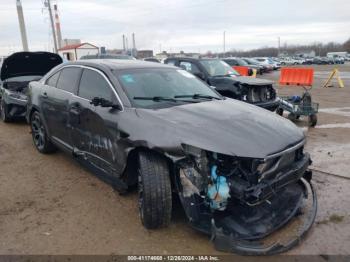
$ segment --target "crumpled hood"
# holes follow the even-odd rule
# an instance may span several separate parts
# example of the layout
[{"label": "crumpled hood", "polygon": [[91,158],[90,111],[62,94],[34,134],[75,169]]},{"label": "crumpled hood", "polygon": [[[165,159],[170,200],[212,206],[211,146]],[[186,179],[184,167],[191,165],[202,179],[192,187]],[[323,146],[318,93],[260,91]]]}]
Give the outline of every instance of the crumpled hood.
[{"label": "crumpled hood", "polygon": [[43,76],[48,72],[54,67],[62,63],[63,62],[62,58],[58,55],[53,53],[47,52],[18,52],[13,54],[5,59],[1,68],[1,80],[4,80],[13,77],[34,75]]},{"label": "crumpled hood", "polygon": [[235,100],[227,99],[219,101],[212,101],[182,105],[169,108],[153,110],[147,109],[137,109],[138,116],[143,120],[145,129],[149,131],[144,133],[148,141],[152,146],[165,149],[173,149],[181,147],[181,144],[187,144],[210,151],[230,155],[234,155],[242,157],[263,158],[271,154],[279,152],[303,140],[304,136],[302,130],[295,126],[292,122],[266,110]]}]

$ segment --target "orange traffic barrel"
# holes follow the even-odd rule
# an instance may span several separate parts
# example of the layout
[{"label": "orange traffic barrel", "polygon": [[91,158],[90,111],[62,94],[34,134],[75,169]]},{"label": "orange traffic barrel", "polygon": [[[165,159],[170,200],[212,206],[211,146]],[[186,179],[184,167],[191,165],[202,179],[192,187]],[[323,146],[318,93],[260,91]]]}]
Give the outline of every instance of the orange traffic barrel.
[{"label": "orange traffic barrel", "polygon": [[313,84],[314,70],[313,68],[282,68],[281,71],[279,83],[281,85],[288,85],[307,86],[312,86]]}]

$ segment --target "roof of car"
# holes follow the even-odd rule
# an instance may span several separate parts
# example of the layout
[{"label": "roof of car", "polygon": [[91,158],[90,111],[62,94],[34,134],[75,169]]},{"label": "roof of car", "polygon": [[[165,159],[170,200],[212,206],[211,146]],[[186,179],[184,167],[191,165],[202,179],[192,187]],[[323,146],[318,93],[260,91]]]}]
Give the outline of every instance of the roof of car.
[{"label": "roof of car", "polygon": [[182,60],[186,61],[184,60],[191,61],[196,61],[211,60],[217,60],[221,58],[200,58],[184,57],[170,57],[165,60]]},{"label": "roof of car", "polygon": [[106,67],[112,70],[131,69],[152,68],[170,68],[174,69],[175,67],[174,66],[158,63],[144,61],[136,60],[122,60],[102,59],[92,59],[88,60],[82,60],[71,62],[65,63],[65,66],[73,65],[92,66],[90,67],[102,66]]}]

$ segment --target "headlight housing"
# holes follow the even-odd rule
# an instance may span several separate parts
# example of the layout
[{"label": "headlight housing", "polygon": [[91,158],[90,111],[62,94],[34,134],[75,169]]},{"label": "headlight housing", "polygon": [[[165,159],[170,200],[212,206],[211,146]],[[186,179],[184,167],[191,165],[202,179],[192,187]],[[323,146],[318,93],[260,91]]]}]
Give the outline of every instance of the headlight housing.
[{"label": "headlight housing", "polygon": [[21,100],[26,101],[28,100],[26,95],[23,94],[19,92],[11,92],[9,95],[10,98],[18,99]]}]

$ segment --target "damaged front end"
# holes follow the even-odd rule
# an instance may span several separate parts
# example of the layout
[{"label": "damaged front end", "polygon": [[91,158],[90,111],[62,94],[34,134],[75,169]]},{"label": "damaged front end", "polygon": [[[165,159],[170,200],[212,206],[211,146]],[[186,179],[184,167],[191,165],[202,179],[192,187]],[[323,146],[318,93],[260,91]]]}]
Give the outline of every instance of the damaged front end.
[{"label": "damaged front end", "polygon": [[314,221],[317,207],[317,199],[311,184],[311,172],[307,170],[311,162],[309,154],[303,152],[304,141],[292,147],[277,154],[270,155],[264,159],[255,159],[225,155],[203,150],[187,145],[182,145],[187,157],[178,162],[178,174],[176,183],[180,198],[191,225],[195,228],[211,236],[215,246],[218,250],[248,255],[267,255],[284,252],[295,246],[310,228]]}]

